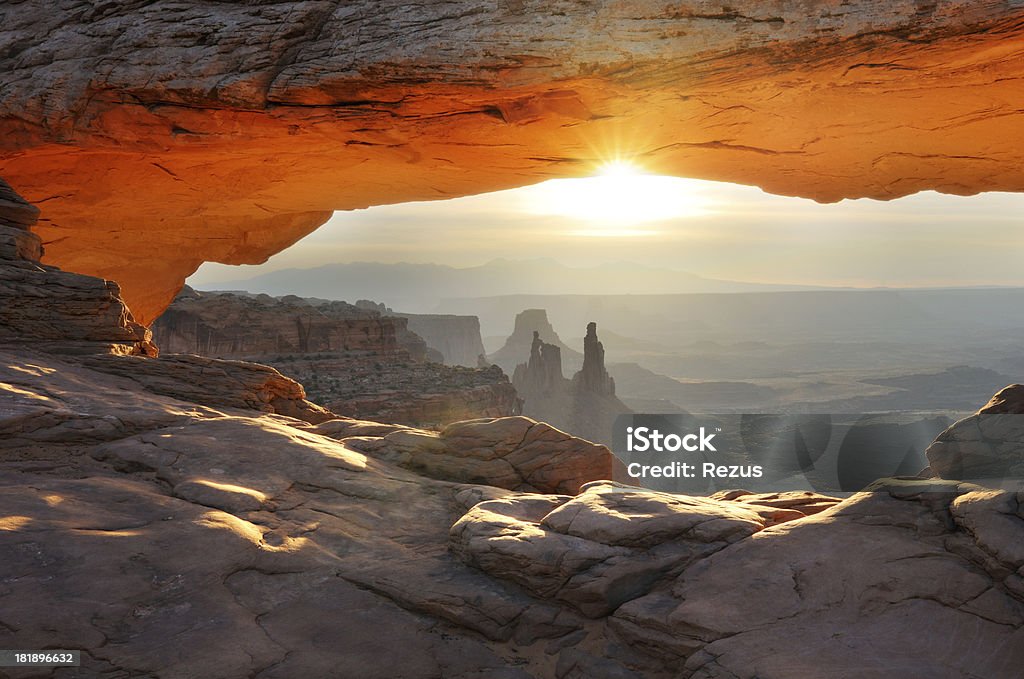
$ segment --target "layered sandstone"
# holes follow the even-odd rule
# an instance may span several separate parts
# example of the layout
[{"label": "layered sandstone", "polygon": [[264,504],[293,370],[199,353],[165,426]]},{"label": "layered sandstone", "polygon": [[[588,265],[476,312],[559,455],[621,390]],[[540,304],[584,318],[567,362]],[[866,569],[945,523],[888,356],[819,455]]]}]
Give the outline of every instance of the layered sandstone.
[{"label": "layered sandstone", "polygon": [[481,335],[479,319],[475,316],[444,314],[418,314],[400,313],[398,315],[408,320],[408,327],[410,331],[422,337],[428,346],[439,351],[446,364],[473,367],[480,365],[480,359],[485,353]]},{"label": "layered sandstone", "polygon": [[[119,375],[153,393],[180,398],[207,406],[240,408],[282,414],[312,422],[327,420],[333,414],[307,401],[303,386],[267,366],[235,361],[219,361],[192,356],[166,354],[160,359],[150,331],[136,322],[114,282],[68,272],[38,262],[41,251],[39,238],[31,231],[39,213],[0,179],[0,349],[9,352],[42,351],[71,357],[77,364],[89,366],[93,373]],[[20,433],[13,427],[6,435],[15,437]],[[61,415],[53,415],[58,422],[66,422]],[[19,353],[7,353],[14,360]],[[80,390],[84,385],[73,382]]]},{"label": "layered sandstone", "polygon": [[313,398],[339,415],[361,419],[371,419],[414,426],[437,428],[456,421],[484,417],[500,417],[516,415],[521,412],[521,400],[507,376],[496,366],[478,369],[427,362],[393,362],[331,356],[315,355],[311,357],[294,356],[269,361],[287,374],[296,376],[308,389]]},{"label": "layered sandstone", "polygon": [[425,341],[407,328],[407,318],[385,313],[365,301],[352,305],[338,301],[308,300],[293,296],[274,298],[266,295],[196,292],[187,288],[153,325],[154,338],[166,350],[224,359],[241,359],[268,364],[302,384],[312,400],[338,415],[432,428],[460,420],[517,415],[520,411],[520,401],[508,378],[496,367],[482,369],[443,365],[424,360],[429,352]]},{"label": "layered sandstone", "polygon": [[118,285],[114,282],[60,270],[40,263],[43,252],[40,239],[33,231],[40,211],[27,202],[0,178],[0,344],[18,344],[75,354],[111,353],[118,354],[157,354],[149,331],[136,322],[121,297]]},{"label": "layered sandstone", "polygon": [[40,233],[48,247],[47,262],[120,282],[138,319],[147,324],[170,302],[186,276],[202,262],[258,263],[313,230],[335,210],[414,200],[437,199],[517,186],[558,176],[583,176],[614,156],[633,158],[655,172],[760,185],[771,192],[830,200],[864,196],[886,199],[928,189],[957,193],[1024,189],[1020,145],[1005,142],[1024,136],[1019,82],[1024,73],[1024,7],[1009,1],[882,2],[838,3],[831,0],[721,3],[640,1],[605,3],[425,3],[270,0],[263,2],[52,3],[30,0],[0,7],[0,173],[48,213]]},{"label": "layered sandstone", "polygon": [[296,353],[344,352],[363,353],[381,357],[398,356],[412,360],[407,347],[400,345],[398,336],[405,324],[398,319],[386,318],[377,311],[367,310],[339,301],[314,305],[305,299],[294,296],[275,298],[270,296],[227,293],[202,293],[186,288],[153,325],[154,335],[164,350],[227,358],[249,358]]}]

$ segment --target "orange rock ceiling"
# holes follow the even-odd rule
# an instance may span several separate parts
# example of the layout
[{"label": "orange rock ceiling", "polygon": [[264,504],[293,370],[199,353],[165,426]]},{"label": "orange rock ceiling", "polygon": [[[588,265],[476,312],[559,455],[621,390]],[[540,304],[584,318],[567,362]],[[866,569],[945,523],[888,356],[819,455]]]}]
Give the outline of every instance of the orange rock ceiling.
[{"label": "orange rock ceiling", "polygon": [[333,211],[414,200],[441,199],[519,186],[554,177],[590,174],[599,163],[620,155],[660,173],[757,185],[770,192],[827,201],[863,197],[889,199],[928,189],[958,194],[1024,190],[1024,4],[1017,2],[741,2],[732,4],[643,2],[451,3],[415,7],[393,2],[122,3],[77,14],[67,8],[44,15],[45,2],[33,0],[0,11],[0,177],[43,210],[40,225],[48,263],[118,281],[137,318],[151,323],[201,262],[259,263],[320,226]]}]

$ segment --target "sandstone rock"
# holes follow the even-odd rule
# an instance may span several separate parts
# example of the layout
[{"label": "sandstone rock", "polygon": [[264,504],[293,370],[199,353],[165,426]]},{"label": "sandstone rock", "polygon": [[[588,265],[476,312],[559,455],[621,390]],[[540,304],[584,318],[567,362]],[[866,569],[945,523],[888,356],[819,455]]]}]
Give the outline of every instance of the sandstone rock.
[{"label": "sandstone rock", "polygon": [[30,204],[11,187],[7,182],[0,178],[0,226],[25,230],[31,229],[37,222],[40,212],[38,208]]},{"label": "sandstone rock", "polygon": [[[45,200],[50,223],[41,230],[51,264],[120,282],[141,323],[150,323],[201,261],[257,264],[328,220],[332,210],[486,192],[559,176],[588,174],[612,153],[633,157],[655,172],[759,185],[768,191],[832,201],[847,197],[893,198],[926,189],[958,193],[1024,190],[1018,149],[990,141],[1021,138],[1018,90],[1022,7],[1012,2],[796,2],[675,5],[653,0],[624,3],[573,3],[543,8],[527,3],[483,5],[466,0],[445,4],[273,0],[252,4],[213,2],[53,6],[43,0],[3,6],[0,69],[7,76],[0,111],[0,172],[34,202]],[[110,229],[110,224],[159,226]]]},{"label": "sandstone rock", "polygon": [[561,350],[557,344],[544,342],[540,337],[539,331],[535,330],[529,352],[529,357],[527,363],[517,365],[513,374],[513,382],[519,392],[533,394],[551,393],[560,390],[564,390],[565,380],[562,369]]},{"label": "sandstone rock", "polygon": [[121,356],[90,356],[79,359],[80,363],[98,372],[121,376],[139,383],[147,392],[169,396],[186,401],[216,407],[248,409],[280,414],[313,423],[319,423],[336,417],[330,411],[306,400],[302,385],[282,375],[271,367],[254,363],[212,359],[191,355],[166,354],[155,360],[143,357]]},{"label": "sandstone rock", "polygon": [[[38,211],[24,203],[9,186],[0,182],[0,199],[13,206],[6,225],[0,222],[0,345],[33,348],[69,356],[98,372],[117,375],[139,382],[148,393],[161,394],[204,405],[261,410],[321,423],[335,415],[305,400],[303,387],[269,367],[250,363],[218,361],[192,356],[176,356],[153,361],[158,352],[149,330],[135,322],[114,282],[67,272],[31,261],[40,257],[40,239],[29,230]],[[69,423],[62,408],[47,412],[42,418],[59,429],[77,419],[72,415]],[[123,422],[116,419],[117,425],[107,427],[108,433],[118,431]],[[11,429],[10,436],[22,434]]]},{"label": "sandstone rock", "polygon": [[580,370],[573,379],[576,390],[601,395],[609,395],[614,396],[615,392],[614,380],[610,377],[605,367],[605,355],[603,346],[597,336],[597,325],[594,321],[587,324],[587,330],[584,339],[584,355],[583,364]]},{"label": "sandstone rock", "polygon": [[754,512],[713,501],[648,492],[604,482],[589,483],[577,497],[522,495],[478,503],[451,528],[451,549],[466,562],[496,577],[514,582],[537,596],[567,601],[589,617],[606,616],[624,602],[647,593],[658,582],[678,573],[688,564],[757,531],[763,526]]},{"label": "sandstone rock", "polygon": [[[69,479],[3,469],[0,473],[0,505],[5,509],[0,538],[5,555],[0,574],[17,587],[6,590],[3,623],[10,642],[34,649],[60,643],[85,649],[82,678],[126,670],[169,677],[205,676],[215,666],[219,677],[314,676],[335,672],[362,677],[499,676],[524,678],[524,673],[505,670],[503,661],[483,643],[457,630],[475,627],[499,637],[524,629],[522,637],[560,635],[573,618],[554,624],[558,610],[542,604],[528,612],[529,599],[488,585],[484,576],[446,565],[447,559],[420,555],[416,542],[443,544],[449,516],[439,489],[409,493],[411,476],[392,472],[324,437],[302,434],[281,422],[221,416],[127,438],[90,451],[96,462],[78,460],[78,472],[89,478]],[[392,529],[429,517],[438,528],[409,542]],[[455,598],[456,591],[476,598],[481,609]],[[395,563],[397,567],[382,573],[380,563]]]},{"label": "sandstone rock", "polygon": [[840,498],[832,497],[809,491],[796,491],[769,493],[754,493],[744,490],[718,491],[710,496],[713,499],[737,502],[758,513],[772,525],[822,512],[841,502]]},{"label": "sandstone rock", "polygon": [[319,424],[311,429],[317,433],[336,439],[342,439],[352,437],[381,437],[396,431],[405,430],[409,428],[401,425],[389,424],[343,417],[337,417]]},{"label": "sandstone rock", "polygon": [[548,320],[546,309],[527,309],[517,314],[514,323],[514,330],[499,350],[488,356],[490,361],[500,366],[507,372],[511,374],[517,366],[533,352],[536,338],[548,345],[554,345],[563,361],[565,370],[574,371],[582,367],[583,355],[564,344]]},{"label": "sandstone rock", "polygon": [[116,283],[24,262],[0,261],[0,343],[25,343],[71,353],[153,353],[156,348],[151,344],[149,331],[134,321],[122,299]]},{"label": "sandstone rock", "polygon": [[[428,480],[373,460],[319,434],[300,431],[297,421],[272,416],[252,417],[235,410],[186,409],[170,398],[147,395],[138,382],[101,374],[41,354],[28,360],[40,376],[25,368],[0,375],[0,383],[17,378],[19,387],[10,393],[40,409],[55,407],[31,389],[50,385],[81,409],[78,438],[41,456],[37,426],[24,427],[21,438],[0,437],[7,450],[0,464],[1,548],[12,557],[0,564],[0,576],[20,582],[17,593],[7,592],[2,620],[28,648],[77,637],[87,652],[80,676],[93,677],[122,667],[159,668],[160,676],[191,677],[216,664],[219,676],[313,676],[343,668],[351,676],[526,677],[478,639],[531,645],[574,632],[583,624],[575,614],[496,585],[487,576],[461,566],[445,553],[453,495],[472,489]],[[152,418],[161,409],[166,419],[134,422],[145,431],[132,435],[130,426],[87,439],[83,423],[110,422],[113,404],[138,395],[144,405],[130,411]],[[32,606],[54,576],[61,582],[59,599]],[[381,638],[404,640],[390,661],[378,658]],[[229,654],[216,651],[238,635],[258,640]],[[0,407],[0,430],[11,424],[12,409]],[[106,602],[102,615],[87,613],[97,600]],[[44,538],[66,533],[70,538],[49,546]],[[59,605],[82,614],[53,616]],[[60,478],[73,463],[75,479]],[[207,553],[205,541],[217,541],[218,549]],[[124,577],[97,578],[95,574],[117,572]],[[205,589],[202,597],[191,593],[192,586]],[[27,529],[20,516],[37,522]]]},{"label": "sandstone rock", "polygon": [[[988,596],[1021,615],[1020,596],[1004,590],[989,595],[1006,574],[992,566],[986,552],[989,546],[962,533],[948,518],[952,501],[965,502],[981,489],[952,482],[903,482],[876,486],[873,492],[861,493],[821,514],[767,529],[695,563],[681,574],[673,587],[626,603],[613,615],[613,625],[627,642],[644,644],[670,662],[685,663],[687,676],[703,678],[742,676],[787,677],[888,677],[896,669],[907,676],[1012,677],[1011,660],[1019,651],[989,653],[978,649],[1016,646],[1023,638],[1021,628],[994,621],[979,609],[993,610]],[[996,539],[1001,545],[1014,540],[1017,530],[1002,530]],[[905,636],[909,620],[918,621],[912,639]],[[927,632],[956,629],[956,635]]]},{"label": "sandstone rock", "polygon": [[210,409],[142,391],[135,381],[96,372],[51,355],[29,351],[22,347],[0,347],[0,447],[5,461],[16,459],[11,450],[25,450],[27,460],[42,460],[51,454],[61,454],[61,448],[117,439],[149,429],[171,426],[193,416],[214,415]]},{"label": "sandstone rock", "polygon": [[116,283],[88,276],[61,271],[53,267],[37,264],[42,254],[41,240],[31,230],[40,211],[27,203],[8,185],[0,179],[0,344],[22,344],[67,353],[156,354],[157,350],[150,340],[151,333],[136,322],[122,299]]},{"label": "sandstone rock", "polygon": [[1007,387],[1001,390],[991,398],[989,402],[979,410],[979,414],[1024,414],[1024,385],[1016,384]]},{"label": "sandstone rock", "polygon": [[360,359],[355,360],[326,359],[274,361],[282,370],[297,377],[310,387],[311,395],[339,414],[355,418],[370,418],[381,421],[419,427],[440,428],[452,422],[483,417],[501,417],[520,414],[521,402],[514,388],[498,367],[474,369],[430,363],[385,363]]},{"label": "sandstone rock", "polygon": [[42,248],[41,241],[38,236],[30,231],[0,224],[0,260],[23,260],[37,262],[42,258]]},{"label": "sandstone rock", "polygon": [[944,478],[986,480],[997,483],[1003,480],[1017,482],[1024,478],[1024,385],[1014,384],[1003,389],[975,414],[955,423],[939,435],[926,451],[931,471]]},{"label": "sandstone rock", "polygon": [[275,298],[265,295],[197,292],[187,289],[153,325],[155,339],[165,351],[182,351],[221,358],[243,358],[269,364],[303,384],[311,399],[341,416],[424,427],[437,427],[457,420],[514,415],[520,412],[520,404],[514,388],[499,369],[478,370],[423,362],[428,348],[423,339],[406,329],[407,319],[384,314],[378,306],[364,300],[356,306],[337,301],[309,300],[293,296]]},{"label": "sandstone rock", "polygon": [[465,316],[446,314],[413,314],[401,313],[400,316],[408,320],[408,329],[424,339],[428,346],[438,350],[443,357],[446,364],[468,367],[478,367],[478,356],[485,353],[481,336],[479,319],[475,316]]},{"label": "sandstone rock", "polygon": [[[987,490],[951,481],[887,482],[806,518],[765,528],[754,503],[653,493],[603,482],[538,494],[435,480],[354,449],[372,440],[428,459],[442,451],[468,465],[498,452],[523,467],[548,463],[557,475],[560,459],[545,450],[604,450],[520,419],[463,423],[438,434],[350,420],[309,423],[258,411],[203,406],[150,392],[150,381],[98,372],[80,362],[22,348],[0,350],[0,577],[0,634],[12,648],[83,648],[82,679],[127,675],[185,678],[211,675],[233,679],[310,676],[583,679],[763,676],[767,679],[910,676],[1015,679],[1024,660],[1024,515],[1021,492]],[[816,498],[762,497],[761,502],[789,503]]]},{"label": "sandstone rock", "polygon": [[350,445],[372,456],[433,477],[468,483],[480,483],[509,489],[551,493],[575,493],[581,485],[593,480],[611,478],[613,457],[607,448],[572,436],[545,424],[521,416],[456,422],[437,432],[408,429],[395,431],[380,438],[350,439]]},{"label": "sandstone rock", "polygon": [[408,357],[397,340],[398,328],[394,320],[383,317],[379,312],[366,310],[341,302],[315,305],[297,296],[274,298],[269,296],[195,291],[188,288],[152,325],[157,343],[167,352],[188,353],[220,358],[251,358],[298,353],[305,354],[336,351],[371,352],[380,356],[403,354]]}]

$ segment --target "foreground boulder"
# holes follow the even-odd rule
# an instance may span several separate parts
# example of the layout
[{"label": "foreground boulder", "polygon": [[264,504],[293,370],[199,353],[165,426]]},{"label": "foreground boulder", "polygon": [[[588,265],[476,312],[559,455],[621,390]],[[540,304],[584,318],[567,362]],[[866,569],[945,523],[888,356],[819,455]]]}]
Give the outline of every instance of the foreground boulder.
[{"label": "foreground boulder", "polygon": [[518,495],[478,503],[451,528],[451,549],[465,561],[495,577],[512,581],[537,596],[567,602],[590,618],[606,616],[624,602],[647,593],[654,584],[680,572],[689,564],[762,529],[765,524],[755,512],[707,499],[670,495],[601,482],[588,484],[577,497]]},{"label": "foreground boulder", "polygon": [[547,493],[576,493],[586,482],[612,477],[614,457],[606,447],[567,434],[547,424],[522,416],[505,418],[472,420],[454,423],[437,432],[401,428],[380,438],[347,438],[347,443],[354,448],[378,458],[435,478],[490,485],[508,489]]},{"label": "foreground boulder", "polygon": [[624,604],[612,615],[611,624],[627,643],[640,644],[691,679],[752,676],[780,679],[918,677],[1014,677],[1024,653],[1022,568],[1024,555],[1013,545],[1024,537],[1024,524],[1015,493],[992,491],[956,482],[903,481],[882,483],[812,517],[771,527],[697,562],[669,586]]},{"label": "foreground boulder", "polygon": [[1004,480],[1014,483],[1024,480],[1024,385],[1015,384],[1002,389],[983,407],[973,415],[955,423],[939,435],[927,449],[926,453],[931,471],[942,478]]}]

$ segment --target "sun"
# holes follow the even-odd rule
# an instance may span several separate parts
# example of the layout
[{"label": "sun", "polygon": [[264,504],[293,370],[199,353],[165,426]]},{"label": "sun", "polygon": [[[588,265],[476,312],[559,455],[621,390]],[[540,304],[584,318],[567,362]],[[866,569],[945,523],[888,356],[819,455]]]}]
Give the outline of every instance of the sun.
[{"label": "sun", "polygon": [[620,160],[616,160],[605,163],[599,167],[597,174],[604,177],[617,177],[621,178],[630,177],[635,177],[644,174],[639,167],[628,161]]},{"label": "sun", "polygon": [[530,212],[561,217],[577,222],[579,227],[593,235],[627,235],[640,232],[633,227],[666,221],[696,216],[707,212],[707,206],[694,181],[647,173],[639,166],[625,160],[616,160],[600,166],[594,176],[575,179],[555,179],[532,187],[528,200]]}]

